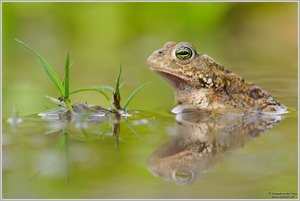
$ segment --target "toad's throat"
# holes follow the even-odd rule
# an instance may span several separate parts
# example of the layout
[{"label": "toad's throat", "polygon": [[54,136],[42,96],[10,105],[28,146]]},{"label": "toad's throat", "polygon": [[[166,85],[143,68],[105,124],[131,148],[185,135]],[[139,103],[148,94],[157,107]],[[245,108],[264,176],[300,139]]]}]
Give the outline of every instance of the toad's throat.
[{"label": "toad's throat", "polygon": [[155,72],[158,74],[168,82],[173,88],[178,89],[186,89],[190,87],[192,87],[191,84],[187,78],[179,75],[175,75],[170,72],[158,71]]}]

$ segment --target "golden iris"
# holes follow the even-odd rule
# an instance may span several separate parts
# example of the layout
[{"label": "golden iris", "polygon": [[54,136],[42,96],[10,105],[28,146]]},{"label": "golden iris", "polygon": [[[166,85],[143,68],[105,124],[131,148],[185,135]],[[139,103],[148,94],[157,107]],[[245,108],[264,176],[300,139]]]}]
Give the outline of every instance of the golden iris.
[{"label": "golden iris", "polygon": [[175,52],[175,55],[178,59],[183,60],[187,60],[192,57],[193,53],[193,50],[189,47],[185,46],[181,46],[177,48]]}]

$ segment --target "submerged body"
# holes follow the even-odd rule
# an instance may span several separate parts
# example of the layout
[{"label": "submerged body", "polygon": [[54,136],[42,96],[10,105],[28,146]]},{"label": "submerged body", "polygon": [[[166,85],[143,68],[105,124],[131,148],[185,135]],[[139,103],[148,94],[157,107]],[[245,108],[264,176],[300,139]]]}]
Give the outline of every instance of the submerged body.
[{"label": "submerged body", "polygon": [[244,114],[253,112],[279,114],[288,112],[286,107],[282,105],[269,94],[259,87],[226,69],[226,68],[207,55],[196,52],[195,48],[191,43],[183,42],[177,44],[173,42],[167,42],[163,48],[155,51],[147,60],[147,64],[150,69],[158,74],[171,84],[175,91],[177,104],[196,107],[200,109],[212,111],[218,113],[233,113]]}]

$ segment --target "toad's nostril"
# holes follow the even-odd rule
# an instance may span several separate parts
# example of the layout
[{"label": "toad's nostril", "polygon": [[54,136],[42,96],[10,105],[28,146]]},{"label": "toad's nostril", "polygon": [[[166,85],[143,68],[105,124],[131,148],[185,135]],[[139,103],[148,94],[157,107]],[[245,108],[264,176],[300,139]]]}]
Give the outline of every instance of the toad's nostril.
[{"label": "toad's nostril", "polygon": [[160,54],[162,54],[162,51],[157,52]]}]

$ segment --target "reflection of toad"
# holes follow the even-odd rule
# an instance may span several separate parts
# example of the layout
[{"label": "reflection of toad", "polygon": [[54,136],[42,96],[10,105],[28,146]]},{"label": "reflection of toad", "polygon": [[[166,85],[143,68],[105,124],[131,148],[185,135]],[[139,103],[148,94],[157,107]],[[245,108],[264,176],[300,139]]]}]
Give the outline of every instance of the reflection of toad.
[{"label": "reflection of toad", "polygon": [[202,109],[213,111],[217,113],[239,113],[243,114],[251,112],[267,112],[286,113],[286,107],[282,105],[268,94],[268,93],[252,83],[246,81],[241,77],[224,68],[225,67],[207,55],[196,52],[195,48],[191,43],[183,42],[177,44],[173,42],[167,42],[163,48],[156,51],[148,58],[147,63],[149,69],[157,73],[169,82],[175,90],[177,103],[185,105],[192,105]]},{"label": "reflection of toad", "polygon": [[185,109],[179,114],[177,114],[176,118],[178,122],[176,132],[174,137],[149,157],[147,165],[148,170],[155,176],[161,177],[167,181],[171,181],[181,185],[187,185],[193,183],[198,176],[212,168],[215,165],[225,156],[236,149],[242,147],[253,139],[261,135],[262,133],[276,125],[282,118],[281,116],[271,115],[246,115],[242,116],[236,115],[220,115],[216,117],[205,112],[194,109]]}]

